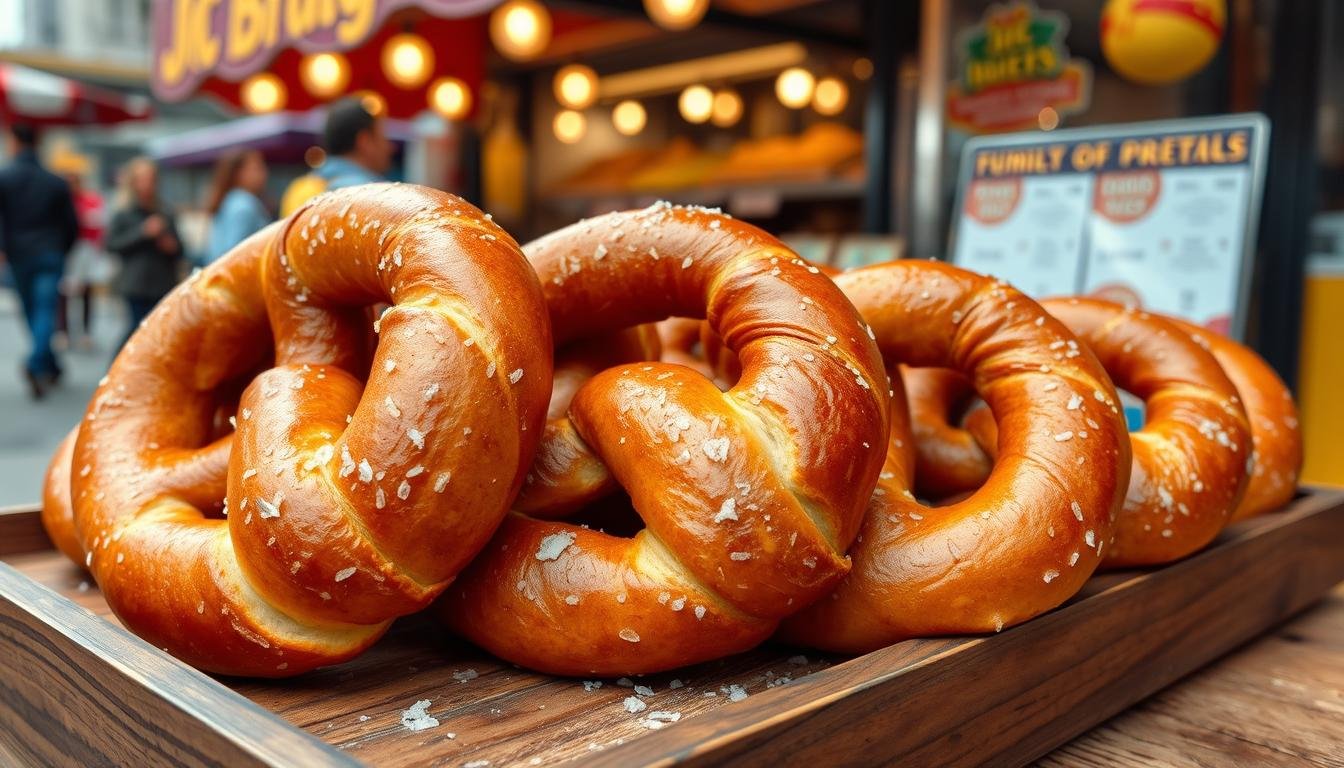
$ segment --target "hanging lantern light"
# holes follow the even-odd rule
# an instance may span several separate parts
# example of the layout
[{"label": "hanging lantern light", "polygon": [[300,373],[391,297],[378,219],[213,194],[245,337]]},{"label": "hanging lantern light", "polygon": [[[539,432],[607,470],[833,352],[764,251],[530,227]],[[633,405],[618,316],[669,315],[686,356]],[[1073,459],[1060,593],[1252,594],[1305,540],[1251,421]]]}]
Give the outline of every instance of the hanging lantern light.
[{"label": "hanging lantern light", "polygon": [[493,11],[490,18],[490,37],[496,49],[507,58],[518,61],[530,60],[542,53],[550,42],[552,28],[550,14],[537,0],[508,0]]},{"label": "hanging lantern light", "polygon": [[841,79],[827,76],[818,81],[814,90],[812,105],[815,110],[822,115],[831,116],[837,115],[844,111],[848,101],[848,87]]},{"label": "hanging lantern light", "polygon": [[582,110],[591,106],[597,100],[598,80],[596,72],[590,67],[580,64],[571,64],[558,70],[553,81],[553,91],[560,104],[566,108]]},{"label": "hanging lantern light", "polygon": [[679,97],[678,104],[680,113],[684,119],[691,123],[699,124],[707,121],[712,113],[714,97],[709,88],[703,85],[696,84],[689,86],[682,91]]},{"label": "hanging lantern light", "polygon": [[472,95],[468,85],[460,79],[455,77],[443,77],[435,80],[429,89],[429,103],[432,108],[446,119],[455,121],[463,119],[470,113],[472,106]]},{"label": "hanging lantern light", "polygon": [[434,68],[435,62],[434,52],[428,42],[422,36],[412,33],[400,33],[389,38],[383,46],[381,54],[381,62],[384,74],[390,83],[404,89],[413,89],[422,86],[429,78]]},{"label": "hanging lantern light", "polygon": [[776,94],[779,100],[784,106],[795,109],[800,109],[805,107],[811,102],[815,85],[814,76],[808,71],[800,67],[791,67],[781,72],[776,81]]},{"label": "hanging lantern light", "polygon": [[717,127],[726,128],[735,125],[740,119],[743,113],[743,101],[737,92],[731,89],[722,89],[714,94],[711,116],[712,123]]},{"label": "hanging lantern light", "polygon": [[240,96],[243,106],[250,112],[257,114],[272,112],[283,108],[287,100],[287,90],[283,81],[272,73],[259,73],[246,79],[241,86]]},{"label": "hanging lantern light", "polygon": [[558,140],[567,144],[574,144],[581,140],[586,133],[586,119],[583,113],[573,110],[561,110],[555,117],[553,123],[553,133]]},{"label": "hanging lantern light", "polygon": [[676,31],[688,29],[698,24],[708,10],[710,0],[644,0],[644,7],[650,19],[663,28]]},{"label": "hanging lantern light", "polygon": [[628,136],[634,136],[640,133],[646,125],[647,117],[645,109],[638,101],[632,100],[620,101],[613,109],[612,114],[613,125],[619,133]]},{"label": "hanging lantern light", "polygon": [[299,70],[301,83],[308,92],[318,99],[331,99],[344,92],[350,81],[351,73],[349,63],[345,56],[339,53],[325,52],[306,56],[302,59]]},{"label": "hanging lantern light", "polygon": [[871,60],[865,57],[859,57],[854,60],[851,67],[853,75],[860,81],[867,81],[873,76],[873,64]]}]

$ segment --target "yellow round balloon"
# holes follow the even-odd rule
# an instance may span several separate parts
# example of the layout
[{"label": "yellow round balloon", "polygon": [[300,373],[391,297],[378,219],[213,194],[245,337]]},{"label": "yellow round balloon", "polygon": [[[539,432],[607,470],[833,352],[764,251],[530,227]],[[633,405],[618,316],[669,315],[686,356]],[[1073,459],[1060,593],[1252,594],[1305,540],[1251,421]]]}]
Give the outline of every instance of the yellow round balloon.
[{"label": "yellow round balloon", "polygon": [[1109,0],[1104,9],[1101,25],[1102,50],[1110,66],[1127,79],[1149,85],[1167,84],[1186,78],[1203,68],[1214,56],[1222,39],[1227,13],[1224,0]]}]

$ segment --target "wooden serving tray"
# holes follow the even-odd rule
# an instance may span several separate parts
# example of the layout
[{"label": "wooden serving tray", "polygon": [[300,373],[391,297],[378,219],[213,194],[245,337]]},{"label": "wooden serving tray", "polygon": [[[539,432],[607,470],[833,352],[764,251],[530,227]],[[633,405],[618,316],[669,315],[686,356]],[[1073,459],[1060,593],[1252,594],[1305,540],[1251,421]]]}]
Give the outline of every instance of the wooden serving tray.
[{"label": "wooden serving tray", "polygon": [[[1019,765],[1029,762],[1307,607],[1344,579],[1344,492],[1310,489],[1283,510],[1230,528],[1206,551],[1164,569],[1099,575],[1069,605],[991,637],[915,640],[847,660],[773,645],[734,658],[632,681],[653,690],[644,712],[628,713],[622,703],[637,692],[606,678],[600,688],[511,668],[450,637],[420,616],[402,620],[369,653],[345,665],[285,681],[216,679],[191,669],[121,629],[87,575],[50,548],[33,510],[0,510],[0,760],[50,765],[358,765],[527,766],[578,760],[601,766],[693,764],[944,765]],[[415,732],[402,725],[402,712],[424,698],[440,725]],[[679,720],[655,731],[646,724],[651,712],[679,713]]]}]

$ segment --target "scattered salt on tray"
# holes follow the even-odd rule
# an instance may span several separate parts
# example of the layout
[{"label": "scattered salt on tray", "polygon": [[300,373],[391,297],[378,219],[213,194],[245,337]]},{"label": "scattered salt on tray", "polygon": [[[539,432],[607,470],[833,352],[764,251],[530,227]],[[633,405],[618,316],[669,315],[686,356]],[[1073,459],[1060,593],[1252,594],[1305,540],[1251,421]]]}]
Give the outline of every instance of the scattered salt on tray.
[{"label": "scattered salt on tray", "polygon": [[479,677],[479,673],[473,668],[469,668],[465,670],[453,672],[452,677],[460,683],[465,683],[478,677]]},{"label": "scattered salt on tray", "polygon": [[401,719],[402,725],[412,731],[419,731],[439,726],[439,720],[428,714],[427,710],[431,703],[430,700],[419,700],[408,709],[402,712]]},{"label": "scattered salt on tray", "polygon": [[660,729],[671,723],[679,721],[682,713],[673,711],[653,711],[648,714],[645,719],[640,721],[645,728],[652,730]]}]

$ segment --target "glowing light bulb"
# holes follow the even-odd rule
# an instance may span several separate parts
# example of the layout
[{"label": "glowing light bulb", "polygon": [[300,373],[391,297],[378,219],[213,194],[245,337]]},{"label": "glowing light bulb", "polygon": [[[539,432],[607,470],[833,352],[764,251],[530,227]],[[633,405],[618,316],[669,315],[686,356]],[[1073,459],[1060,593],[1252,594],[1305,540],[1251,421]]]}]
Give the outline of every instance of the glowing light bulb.
[{"label": "glowing light bulb", "polygon": [[846,107],[848,100],[848,87],[843,81],[835,77],[826,77],[818,81],[815,88],[812,101],[813,108],[822,115],[831,116],[840,114]]},{"label": "glowing light bulb", "polygon": [[741,97],[734,91],[730,89],[724,89],[715,93],[712,108],[711,121],[716,126],[726,128],[735,125],[740,119],[743,113],[743,103]]},{"label": "glowing light bulb", "polygon": [[709,0],[644,0],[644,7],[647,14],[657,25],[670,30],[684,30],[693,27],[703,18],[709,7]]},{"label": "glowing light bulb", "polygon": [[545,7],[535,0],[508,0],[493,11],[490,18],[490,35],[495,48],[506,57],[518,61],[530,60],[542,53],[550,42],[552,29],[551,18]]},{"label": "glowing light bulb", "polygon": [[628,136],[633,136],[639,134],[645,126],[647,121],[647,115],[645,109],[638,101],[630,100],[620,101],[613,109],[612,114],[613,125],[619,133]]},{"label": "glowing light bulb", "polygon": [[242,83],[240,96],[243,106],[250,112],[258,114],[275,111],[283,108],[287,100],[287,90],[283,81],[275,75],[270,73],[260,73],[250,77]]},{"label": "glowing light bulb", "polygon": [[429,90],[429,103],[434,110],[447,119],[452,120],[460,120],[466,117],[471,111],[473,101],[471,91],[465,82],[455,77],[443,77],[434,81]]},{"label": "glowing light bulb", "polygon": [[711,116],[713,107],[714,95],[707,86],[697,84],[689,86],[681,92],[678,102],[680,114],[689,122],[698,124],[706,122]]},{"label": "glowing light bulb", "polygon": [[401,88],[408,89],[417,88],[427,82],[433,70],[435,61],[434,53],[428,42],[422,37],[413,33],[401,33],[389,38],[383,47],[381,55],[382,68],[388,81]]},{"label": "glowing light bulb", "polygon": [[815,85],[815,79],[811,73],[800,67],[792,67],[783,71],[776,80],[776,95],[784,106],[795,109],[800,109],[807,106],[811,101]]},{"label": "glowing light bulb", "polygon": [[350,80],[350,69],[348,61],[343,54],[325,52],[305,56],[300,65],[300,79],[305,89],[317,99],[330,99],[343,93]]},{"label": "glowing light bulb", "polygon": [[387,107],[386,99],[378,93],[368,90],[357,91],[354,96],[360,99],[361,103],[368,112],[375,117],[379,117],[385,114]]},{"label": "glowing light bulb", "polygon": [[572,110],[561,110],[555,117],[553,123],[553,131],[556,138],[560,141],[567,144],[574,144],[581,140],[586,133],[587,122],[583,113]]},{"label": "glowing light bulb", "polygon": [[586,109],[597,100],[598,80],[596,72],[589,67],[581,64],[572,64],[558,70],[553,81],[553,92],[562,106],[573,109]]}]

